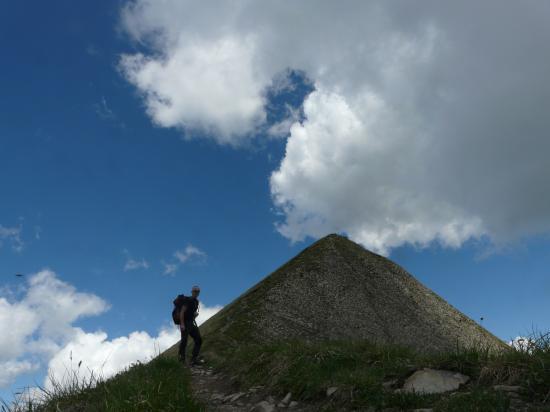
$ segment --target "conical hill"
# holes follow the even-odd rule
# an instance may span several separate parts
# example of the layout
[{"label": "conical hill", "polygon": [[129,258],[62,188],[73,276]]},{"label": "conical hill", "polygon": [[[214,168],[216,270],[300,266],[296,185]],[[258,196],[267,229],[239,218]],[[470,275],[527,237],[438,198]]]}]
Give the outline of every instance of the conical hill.
[{"label": "conical hill", "polygon": [[[204,347],[228,348],[251,342],[268,342],[280,339],[302,339],[310,341],[329,339],[365,339],[373,342],[405,345],[422,352],[428,351],[433,352],[452,350],[457,347],[482,346],[497,350],[508,348],[505,343],[456,309],[392,261],[368,250],[344,237],[332,234],[320,239],[241,295],[200,326]],[[177,351],[176,345],[168,351],[173,352]]]}]

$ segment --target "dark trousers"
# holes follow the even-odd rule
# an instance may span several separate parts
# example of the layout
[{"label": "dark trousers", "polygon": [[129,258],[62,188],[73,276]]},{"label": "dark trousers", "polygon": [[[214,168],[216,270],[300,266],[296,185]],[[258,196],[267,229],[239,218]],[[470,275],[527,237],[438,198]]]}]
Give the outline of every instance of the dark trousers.
[{"label": "dark trousers", "polygon": [[192,354],[192,359],[196,360],[199,354],[200,349],[202,342],[202,340],[198,326],[197,327],[193,321],[185,321],[185,330],[181,332],[181,339],[179,349],[179,355],[181,359],[185,359],[185,352],[187,344],[187,338],[189,334],[194,340],[194,344]]}]

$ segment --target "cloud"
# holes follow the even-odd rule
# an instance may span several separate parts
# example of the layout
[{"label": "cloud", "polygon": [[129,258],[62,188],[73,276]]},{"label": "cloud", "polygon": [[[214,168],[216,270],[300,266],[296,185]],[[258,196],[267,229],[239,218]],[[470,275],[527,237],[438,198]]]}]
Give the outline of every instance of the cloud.
[{"label": "cloud", "polygon": [[458,247],[469,239],[489,238],[496,246],[550,231],[550,194],[544,190],[550,174],[548,131],[550,127],[550,85],[546,80],[550,67],[550,52],[546,46],[550,28],[544,17],[550,12],[550,3],[519,4],[513,1],[463,2],[450,5],[435,1],[418,3],[377,1],[341,3],[306,1],[291,5],[277,1],[206,4],[179,0],[162,1],[138,0],[127,3],[122,13],[122,24],[127,33],[145,48],[141,54],[125,55],[121,61],[122,72],[143,96],[149,117],[160,126],[206,131],[220,143],[238,145],[252,137],[266,120],[267,90],[275,84],[288,88],[277,76],[291,69],[301,71],[315,88],[303,103],[305,119],[266,127],[276,135],[289,134],[284,158],[269,180],[273,202],[281,216],[276,229],[293,241],[341,231],[370,248],[387,255],[391,249],[407,243],[422,247],[437,242],[447,247]]},{"label": "cloud", "polygon": [[116,116],[112,109],[109,106],[105,97],[103,96],[102,95],[100,102],[93,105],[96,113],[101,119],[106,120],[115,120]]},{"label": "cloud", "polygon": [[261,124],[265,116],[263,109],[265,103],[262,92],[264,82],[255,71],[253,60],[255,44],[253,37],[240,37],[226,36],[214,40],[181,38],[176,46],[162,51],[163,55],[157,58],[147,57],[141,54],[123,56],[119,64],[126,78],[142,92],[145,101],[147,112],[155,123],[164,127],[177,127],[191,133],[197,130],[210,135],[220,143],[237,143],[251,129],[257,124]]},{"label": "cloud", "polygon": [[206,257],[206,254],[202,251],[196,247],[192,245],[187,245],[186,248],[181,251],[175,251],[174,256],[179,262],[184,263],[194,257],[202,257],[202,258]]},{"label": "cloud", "polygon": [[146,332],[142,331],[131,332],[128,336],[118,337],[110,340],[105,332],[99,331],[91,333],[87,333],[75,327],[75,335],[67,344],[52,357],[48,364],[48,378],[46,382],[46,389],[52,388],[52,380],[62,385],[69,384],[71,379],[77,377],[79,381],[88,381],[92,378],[108,378],[127,367],[136,362],[146,362],[175,343],[179,340],[179,332],[176,328],[168,329],[162,329],[157,337],[151,336]]},{"label": "cloud", "polygon": [[6,362],[0,362],[0,368],[2,371],[0,374],[0,387],[7,387],[10,383],[14,381],[17,376],[37,370],[39,366],[38,364],[34,364],[28,361],[8,361]]},{"label": "cloud", "polygon": [[178,268],[178,265],[174,263],[167,263],[163,261],[161,263],[163,264],[164,268],[163,274],[166,275],[174,275],[176,272]]},{"label": "cloud", "polygon": [[278,138],[287,137],[291,128],[293,124],[299,122],[300,116],[300,111],[294,108],[287,104],[285,106],[286,116],[281,120],[269,126],[267,130],[267,135],[273,138]]},{"label": "cloud", "polygon": [[19,253],[23,250],[24,244],[21,238],[22,226],[14,227],[5,227],[0,224],[0,247],[2,247],[4,241],[9,241],[12,247],[12,250]]},{"label": "cloud", "polygon": [[147,269],[150,267],[149,266],[148,262],[144,259],[139,260],[135,260],[131,258],[129,258],[126,262],[124,267],[124,271],[127,271],[139,269]]},{"label": "cloud", "polygon": [[190,262],[192,260],[200,260],[204,261],[207,256],[205,252],[194,246],[189,243],[183,250],[174,252],[173,256],[176,260],[171,262],[165,262],[163,259],[161,262],[164,267],[163,275],[174,275],[182,264]]},{"label": "cloud", "polygon": [[[410,176],[425,175],[424,165],[412,156],[414,148],[407,145],[407,134],[395,130],[392,141],[377,142],[375,136],[369,140],[379,126],[391,131],[396,121],[387,105],[376,95],[366,95],[358,113],[342,96],[318,89],[306,99],[304,109],[308,122],[292,125],[285,156],[280,166],[271,176],[270,183],[274,204],[283,211],[286,220],[277,228],[283,235],[296,242],[308,236],[320,237],[327,233],[345,231],[355,240],[380,253],[387,254],[390,248],[408,242],[425,247],[434,239],[449,247],[458,247],[468,238],[481,236],[485,230],[479,217],[468,215],[458,207],[438,197],[436,193],[417,192]],[[382,164],[390,158],[402,165],[398,168],[388,169]],[[334,136],[339,136],[344,143],[337,146],[333,145]]]},{"label": "cloud", "polygon": [[514,348],[519,351],[527,352],[531,353],[536,347],[536,340],[530,337],[521,336],[517,336],[517,337],[508,342],[508,344]]},{"label": "cloud", "polygon": [[132,257],[127,249],[124,249],[123,252],[126,256],[126,261],[123,269],[124,271],[128,271],[140,269],[148,269],[149,267],[149,263],[144,259],[140,259],[142,260],[132,258]]},{"label": "cloud", "polygon": [[47,270],[43,270],[29,277],[21,296],[21,291],[9,292],[3,288],[0,298],[0,378],[1,386],[6,386],[20,374],[35,370],[41,362],[56,353],[74,334],[72,323],[83,317],[99,315],[107,310],[109,306],[104,300],[92,294],[79,292],[71,285],[58,279],[54,272]]}]

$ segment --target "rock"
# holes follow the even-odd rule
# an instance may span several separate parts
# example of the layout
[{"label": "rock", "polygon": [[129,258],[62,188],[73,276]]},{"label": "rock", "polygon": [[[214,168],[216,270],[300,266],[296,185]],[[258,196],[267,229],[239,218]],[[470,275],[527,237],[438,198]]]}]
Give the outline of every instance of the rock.
[{"label": "rock", "polygon": [[298,406],[298,402],[296,401],[291,401],[289,405],[287,406],[290,408],[294,408]]},{"label": "rock", "polygon": [[403,388],[396,390],[396,392],[413,392],[430,394],[437,393],[441,393],[456,390],[463,384],[470,380],[468,376],[455,372],[442,370],[438,370],[427,368],[414,372],[404,383]]},{"label": "rock", "polygon": [[270,395],[266,398],[267,402],[268,402],[272,404],[276,403],[275,402],[275,400],[273,396]]},{"label": "rock", "polygon": [[211,397],[212,400],[222,400],[225,396],[224,394],[218,393],[214,393]]},{"label": "rock", "polygon": [[414,409],[413,412],[433,412],[433,409],[429,408],[422,408],[418,409]]},{"label": "rock", "polygon": [[265,387],[262,385],[255,385],[257,386],[253,386],[249,388],[250,393],[251,392],[255,392]]},{"label": "rock", "polygon": [[250,412],[273,412],[275,409],[275,405],[272,404],[265,400],[260,402],[253,406],[250,410]]},{"label": "rock", "polygon": [[331,387],[327,388],[326,392],[326,396],[330,396],[334,394],[338,389],[337,387]]},{"label": "rock", "polygon": [[288,392],[285,396],[281,401],[281,403],[286,405],[287,404],[290,402],[291,396],[291,392]]},{"label": "rock", "polygon": [[231,400],[231,402],[233,402],[240,398],[241,396],[245,396],[247,394],[244,392],[240,392],[236,394]]},{"label": "rock", "polygon": [[508,385],[494,385],[493,388],[495,391],[512,392],[518,392],[522,389],[521,388],[520,386]]},{"label": "rock", "polygon": [[234,393],[227,396],[222,400],[225,402],[230,402],[230,403],[235,401],[245,394],[244,392],[236,392],[238,393]]}]

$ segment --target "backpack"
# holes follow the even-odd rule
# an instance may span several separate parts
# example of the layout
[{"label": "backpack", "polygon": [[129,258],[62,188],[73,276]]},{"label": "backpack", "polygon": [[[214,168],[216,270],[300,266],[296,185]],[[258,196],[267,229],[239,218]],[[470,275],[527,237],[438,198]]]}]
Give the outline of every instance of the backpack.
[{"label": "backpack", "polygon": [[181,324],[180,323],[180,315],[181,307],[186,303],[187,303],[188,298],[184,295],[179,295],[173,300],[174,307],[172,312],[172,316],[173,322],[177,325]]}]

